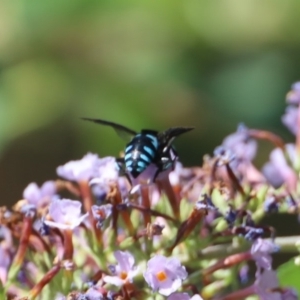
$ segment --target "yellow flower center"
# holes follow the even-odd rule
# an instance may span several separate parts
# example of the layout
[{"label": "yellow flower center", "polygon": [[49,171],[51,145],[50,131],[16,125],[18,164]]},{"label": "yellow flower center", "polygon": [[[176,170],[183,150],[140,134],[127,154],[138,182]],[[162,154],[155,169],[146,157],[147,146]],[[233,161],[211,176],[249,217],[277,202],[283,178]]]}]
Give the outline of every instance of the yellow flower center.
[{"label": "yellow flower center", "polygon": [[119,277],[123,280],[125,280],[126,279],[128,274],[127,273],[122,271],[119,275]]},{"label": "yellow flower center", "polygon": [[161,271],[157,273],[156,276],[159,281],[165,281],[167,278],[167,274],[163,271]]}]

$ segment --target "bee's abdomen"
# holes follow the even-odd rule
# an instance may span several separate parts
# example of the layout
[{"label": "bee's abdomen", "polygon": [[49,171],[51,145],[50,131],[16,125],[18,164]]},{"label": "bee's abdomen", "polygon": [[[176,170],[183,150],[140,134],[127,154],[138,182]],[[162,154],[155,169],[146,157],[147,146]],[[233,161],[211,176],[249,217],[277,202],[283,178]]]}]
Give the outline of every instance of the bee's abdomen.
[{"label": "bee's abdomen", "polygon": [[158,141],[155,135],[149,134],[137,134],[133,139],[126,147],[125,152],[125,162],[126,170],[135,178],[141,173],[156,159],[158,147]]}]

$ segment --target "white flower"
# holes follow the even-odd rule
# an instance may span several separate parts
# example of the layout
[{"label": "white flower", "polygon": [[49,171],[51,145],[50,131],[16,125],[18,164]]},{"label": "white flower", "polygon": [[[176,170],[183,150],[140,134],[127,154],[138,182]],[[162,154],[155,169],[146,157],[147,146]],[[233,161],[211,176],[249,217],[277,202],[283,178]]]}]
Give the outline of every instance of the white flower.
[{"label": "white flower", "polygon": [[39,189],[38,185],[34,182],[31,183],[24,189],[23,194],[24,199],[28,200],[29,203],[35,206],[41,205],[39,206],[41,206],[45,203],[49,202],[56,192],[56,187],[54,181],[46,181]]},{"label": "white flower", "polygon": [[101,160],[100,159],[97,154],[88,153],[88,154],[84,156],[81,160],[73,161],[71,161],[62,166],[57,167],[57,174],[65,179],[75,181],[88,180],[96,176],[97,176],[98,172],[99,165]]},{"label": "white flower", "polygon": [[168,258],[164,256],[160,255],[156,255],[148,261],[147,265],[147,269],[143,274],[145,279],[148,284],[154,291],[158,291],[161,294],[167,296],[176,291],[182,284],[182,280],[186,279],[188,275],[186,271],[184,266],[181,265],[180,261],[176,258]]},{"label": "white flower", "polygon": [[73,200],[65,199],[60,200],[56,199],[57,200],[53,200],[49,207],[49,215],[53,221],[44,220],[44,222],[47,226],[54,227],[65,230],[66,229],[70,229],[72,230],[81,224],[87,216],[87,214],[81,216],[81,206],[82,206],[81,202]]},{"label": "white flower", "polygon": [[116,251],[115,250],[114,255],[118,263],[119,264],[110,266],[110,269],[113,275],[114,276],[104,276],[103,281],[104,279],[104,282],[112,284],[117,286],[121,286],[128,282],[132,282],[133,277],[138,273],[138,269],[134,266],[134,259],[133,255],[126,251]]},{"label": "white flower", "polygon": [[174,293],[170,295],[167,299],[168,300],[203,300],[203,298],[199,295],[195,295],[191,297],[190,298],[189,294],[185,293]]}]

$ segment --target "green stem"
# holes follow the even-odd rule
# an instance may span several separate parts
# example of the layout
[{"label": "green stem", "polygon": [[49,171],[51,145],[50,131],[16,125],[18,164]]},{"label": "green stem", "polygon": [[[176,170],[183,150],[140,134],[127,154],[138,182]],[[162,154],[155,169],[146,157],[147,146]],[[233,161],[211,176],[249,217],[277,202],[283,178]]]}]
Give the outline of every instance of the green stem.
[{"label": "green stem", "polygon": [[3,285],[0,279],[0,299],[6,299],[4,286]]},{"label": "green stem", "polygon": [[[210,246],[201,250],[198,255],[199,258],[204,259],[209,259],[226,257],[226,256],[244,251],[246,251],[251,248],[251,244],[249,243],[244,243],[240,245],[234,247],[231,243],[227,243],[229,244],[226,244]],[[288,237],[279,237],[275,238],[275,244],[279,246],[280,248],[280,252],[283,253],[298,253],[298,249],[295,242],[300,241],[300,236],[290,236]],[[264,240],[271,241],[271,239],[270,239],[266,239]]]}]

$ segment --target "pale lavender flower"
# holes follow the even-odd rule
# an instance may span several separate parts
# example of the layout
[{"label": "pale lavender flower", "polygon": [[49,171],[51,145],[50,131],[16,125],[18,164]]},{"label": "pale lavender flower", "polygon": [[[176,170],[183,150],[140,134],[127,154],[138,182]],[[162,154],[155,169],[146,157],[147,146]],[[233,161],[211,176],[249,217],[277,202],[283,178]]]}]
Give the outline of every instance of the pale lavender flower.
[{"label": "pale lavender flower", "polygon": [[156,255],[150,259],[147,264],[147,268],[143,275],[146,281],[153,291],[157,291],[161,294],[167,296],[176,291],[182,284],[182,280],[186,279],[188,275],[184,266],[181,265],[180,261],[176,258],[168,258],[164,256],[160,255]]},{"label": "pale lavender flower", "polygon": [[9,229],[5,226],[0,224],[0,237],[1,245],[6,249],[13,249],[13,242],[12,233],[10,229]]},{"label": "pale lavender flower", "polygon": [[195,295],[191,297],[190,297],[188,293],[174,293],[170,295],[167,299],[168,300],[202,300],[203,298],[199,295]]},{"label": "pale lavender flower", "polygon": [[0,282],[2,282],[2,284],[5,284],[7,279],[8,269],[11,263],[12,259],[11,254],[10,254],[8,249],[5,248],[0,245]]},{"label": "pale lavender flower", "polygon": [[35,182],[31,183],[24,189],[23,194],[23,198],[27,200],[29,204],[25,204],[23,209],[24,211],[28,211],[32,209],[35,210],[40,207],[44,207],[49,204],[49,203],[55,196],[56,190],[56,186],[54,181],[46,181],[39,189],[38,185]]},{"label": "pale lavender flower", "polygon": [[238,127],[237,131],[224,139],[222,145],[217,147],[214,151],[214,154],[217,159],[217,166],[222,168],[218,168],[218,173],[223,177],[228,176],[227,172],[223,166],[228,164],[232,170],[238,178],[242,179],[243,178],[250,182],[259,182],[263,179],[261,175],[255,167],[253,166],[252,161],[256,154],[257,148],[257,143],[254,139],[249,136],[249,132],[248,128],[241,124]]},{"label": "pale lavender flower", "polygon": [[57,174],[62,177],[68,180],[75,181],[80,181],[84,180],[86,181],[97,176],[98,174],[100,164],[101,166],[101,161],[97,154],[87,153],[81,160],[71,161],[62,166],[57,167]]},{"label": "pale lavender flower", "polygon": [[81,212],[81,208],[82,204],[78,201],[66,199],[60,200],[56,199],[51,202],[49,209],[49,216],[53,221],[44,220],[44,222],[47,226],[61,229],[65,230],[66,229],[70,229],[72,230],[80,225],[84,221],[88,214],[82,215]]},{"label": "pale lavender flower", "polygon": [[97,168],[97,174],[95,178],[90,182],[91,184],[95,183],[99,184],[106,185],[112,182],[116,182],[119,176],[119,172],[117,166],[116,159],[113,157],[106,157],[99,160]]},{"label": "pale lavender flower", "polygon": [[[271,152],[270,157],[270,161],[263,166],[262,172],[270,184],[276,188],[280,187],[284,182],[289,189],[295,189],[297,181],[297,177],[295,173],[292,169],[288,164],[286,160],[285,156],[283,152],[280,148],[276,148]],[[286,150],[287,154],[293,163],[296,159],[296,152],[295,145],[291,144],[286,144]]]},{"label": "pale lavender flower", "polygon": [[123,199],[127,197],[129,193],[130,189],[131,188],[129,183],[127,179],[128,178],[123,177],[119,177],[118,180],[118,184],[119,190]]},{"label": "pale lavender flower", "polygon": [[254,139],[250,138],[248,133],[248,129],[245,125],[241,124],[238,127],[236,132],[226,137],[223,141],[222,145],[225,150],[230,150],[233,154],[236,160],[241,161],[252,161],[256,154],[257,150],[257,143]]},{"label": "pale lavender flower", "polygon": [[275,289],[279,287],[279,283],[276,272],[273,270],[264,270],[256,279],[254,284],[254,288],[255,292],[260,298],[260,299],[267,300],[282,300],[281,294],[278,292],[272,292],[272,289]]},{"label": "pale lavender flower", "polygon": [[286,101],[290,104],[294,104],[299,105],[300,103],[300,82],[297,82],[292,85],[292,90],[288,92],[288,94],[286,96]]},{"label": "pale lavender flower", "polygon": [[240,282],[243,284],[247,283],[249,280],[249,266],[246,264],[244,265],[240,268],[239,273]]},{"label": "pale lavender flower", "polygon": [[295,300],[299,299],[298,296],[297,292],[294,289],[288,288],[286,289],[285,289],[281,296],[282,298],[282,300]]},{"label": "pale lavender flower", "polygon": [[150,199],[151,203],[151,207],[155,207],[159,202],[161,199],[161,192],[158,187],[158,186],[154,184],[149,186]]},{"label": "pale lavender flower", "polygon": [[283,124],[290,130],[290,132],[296,135],[298,130],[298,108],[294,106],[287,106],[284,114],[281,119]]},{"label": "pale lavender flower", "polygon": [[105,199],[107,194],[110,190],[113,184],[118,186],[122,194],[128,194],[128,189],[125,183],[124,178],[119,177],[119,171],[117,167],[116,159],[113,157],[106,157],[99,160],[97,169],[97,173],[93,179],[89,183],[96,198],[101,202]]},{"label": "pale lavender flower", "polygon": [[55,300],[66,300],[66,296],[62,295],[64,294],[58,293],[55,298]]},{"label": "pale lavender flower", "polygon": [[93,216],[97,222],[97,226],[102,228],[104,221],[108,219],[112,213],[112,207],[114,207],[110,204],[106,204],[104,205],[99,205],[101,206],[93,205],[92,208],[91,208]]},{"label": "pale lavender flower", "polygon": [[203,300],[203,298],[199,295],[198,294],[193,296],[189,299],[192,300]]},{"label": "pale lavender flower", "polygon": [[1,239],[0,248],[0,282],[2,282],[2,284],[5,284],[7,279],[8,270],[10,265],[12,261],[12,250],[14,250],[12,237],[11,232],[7,227],[0,225],[0,241]]},{"label": "pale lavender flower", "polygon": [[190,300],[190,297],[188,293],[173,293],[166,299],[169,300]]},{"label": "pale lavender flower", "polygon": [[90,300],[100,300],[105,299],[103,293],[95,287],[92,287],[90,288],[86,291],[84,295],[86,298],[83,299]]},{"label": "pale lavender flower", "polygon": [[115,250],[114,255],[118,263],[118,264],[114,265],[110,265],[109,268],[113,276],[104,276],[103,279],[104,282],[112,284],[117,286],[121,286],[128,282],[132,282],[133,278],[137,275],[138,271],[137,267],[134,266],[134,259],[133,255],[126,251],[116,251]]},{"label": "pale lavender flower", "polygon": [[235,159],[235,155],[232,150],[228,149],[227,149],[223,146],[219,146],[215,148],[214,152],[214,156],[218,159],[217,164],[220,167],[230,163],[234,161]]},{"label": "pale lavender flower", "polygon": [[193,169],[183,167],[182,163],[176,160],[174,169],[169,173],[169,179],[172,186],[180,185],[182,179],[187,179],[191,178],[194,174],[194,173]]},{"label": "pale lavender flower", "polygon": [[176,162],[174,170],[172,170],[169,174],[169,178],[171,185],[175,186],[179,184],[180,180],[180,172],[183,168],[181,163],[177,162]]},{"label": "pale lavender flower", "polygon": [[279,247],[271,241],[262,239],[263,238],[260,238],[256,239],[251,248],[251,251],[252,257],[255,261],[258,268],[258,269],[262,269],[271,270],[272,268],[272,258],[271,254],[278,251]]}]

